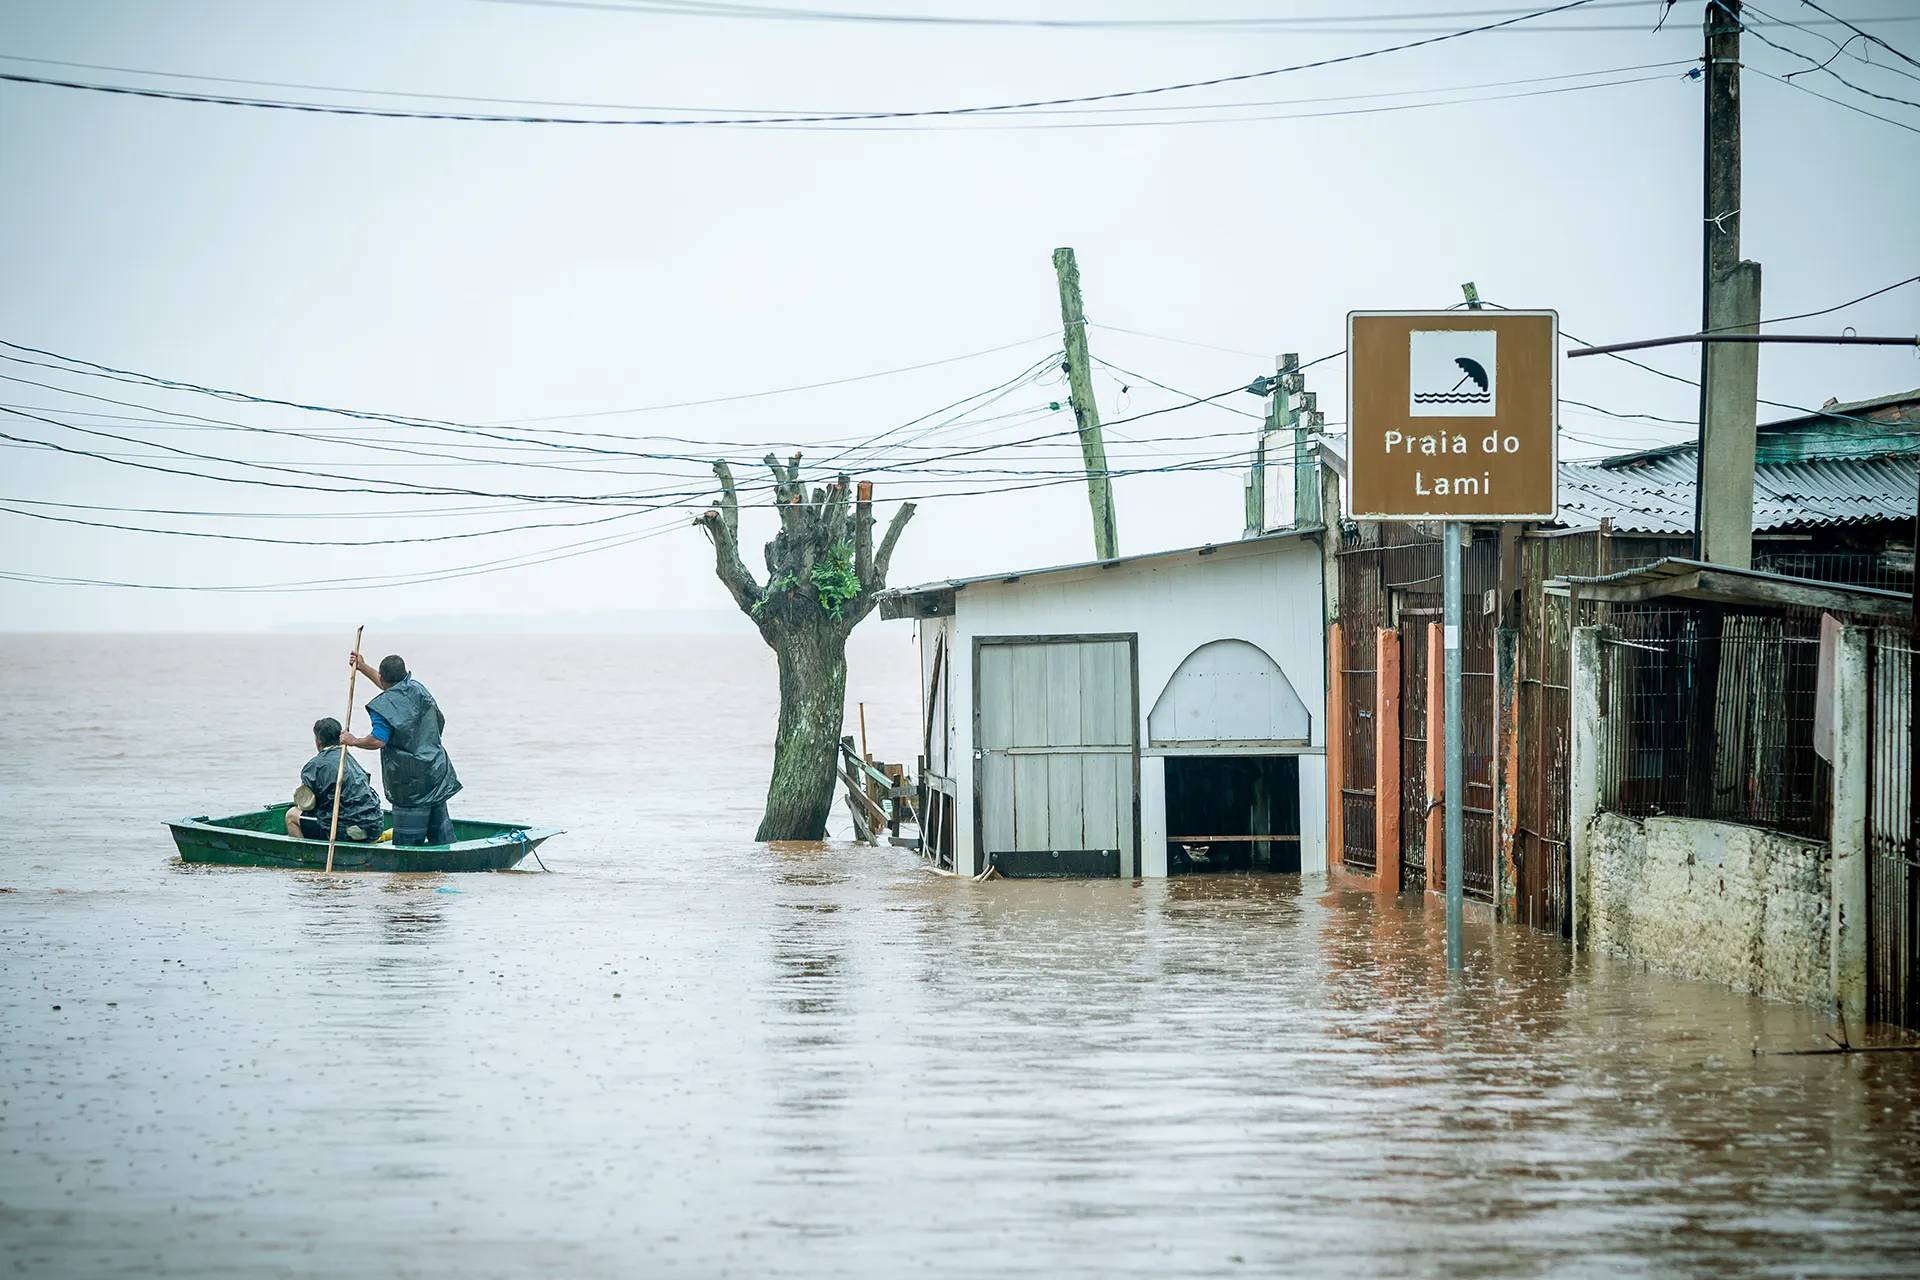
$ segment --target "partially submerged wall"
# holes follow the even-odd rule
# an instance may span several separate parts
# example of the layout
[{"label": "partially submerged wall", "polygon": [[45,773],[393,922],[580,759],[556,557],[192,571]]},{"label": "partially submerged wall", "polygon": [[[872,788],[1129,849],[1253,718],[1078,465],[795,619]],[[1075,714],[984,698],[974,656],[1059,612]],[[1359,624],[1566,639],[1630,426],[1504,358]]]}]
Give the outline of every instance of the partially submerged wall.
[{"label": "partially submerged wall", "polygon": [[1742,992],[1824,1006],[1832,1003],[1829,942],[1830,862],[1826,845],[1758,828],[1682,818],[1635,819],[1604,812],[1592,817],[1586,830],[1590,947],[1684,976],[1724,983]]}]

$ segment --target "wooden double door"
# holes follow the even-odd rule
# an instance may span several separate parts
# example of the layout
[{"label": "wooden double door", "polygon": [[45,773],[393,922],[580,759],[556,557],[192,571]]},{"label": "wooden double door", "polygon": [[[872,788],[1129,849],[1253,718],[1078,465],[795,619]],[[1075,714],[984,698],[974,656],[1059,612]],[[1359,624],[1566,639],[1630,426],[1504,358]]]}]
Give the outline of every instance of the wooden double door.
[{"label": "wooden double door", "polygon": [[1136,639],[1133,635],[977,637],[974,650],[975,768],[978,843],[984,862],[1009,877],[1116,876],[1138,874],[1138,703]]}]

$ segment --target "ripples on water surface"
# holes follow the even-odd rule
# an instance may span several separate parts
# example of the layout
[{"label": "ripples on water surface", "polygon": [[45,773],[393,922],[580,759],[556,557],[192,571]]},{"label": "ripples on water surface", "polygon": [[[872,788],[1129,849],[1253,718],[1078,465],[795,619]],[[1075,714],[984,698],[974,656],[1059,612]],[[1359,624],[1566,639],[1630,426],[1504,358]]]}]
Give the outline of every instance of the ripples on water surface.
[{"label": "ripples on water surface", "polygon": [[[1582,958],[1525,931],[1472,928],[1466,981],[1446,983],[1435,920],[1420,907],[1272,876],[1134,883],[956,882],[921,873],[907,854],[846,846],[770,850],[750,843],[770,731],[771,668],[752,639],[452,637],[399,645],[447,707],[466,813],[569,827],[547,850],[554,873],[405,878],[186,868],[173,859],[162,818],[254,807],[289,791],[313,717],[338,713],[340,644],[304,637],[1,639],[0,916],[0,1261],[24,1275],[590,1275],[1911,1274],[1920,1263],[1915,1057],[1753,1058],[1753,1044],[1810,1046],[1829,1024],[1809,1012]],[[913,657],[904,632],[874,629],[853,675],[881,756],[914,755]]]}]

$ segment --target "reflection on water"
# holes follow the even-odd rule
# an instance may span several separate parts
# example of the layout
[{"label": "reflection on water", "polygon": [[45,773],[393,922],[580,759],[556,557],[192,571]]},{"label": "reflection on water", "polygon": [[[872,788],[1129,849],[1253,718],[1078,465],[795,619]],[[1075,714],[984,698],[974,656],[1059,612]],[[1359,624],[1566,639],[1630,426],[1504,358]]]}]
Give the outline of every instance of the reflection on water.
[{"label": "reflection on water", "polygon": [[[1,853],[0,1259],[17,1273],[53,1275],[1390,1274],[1903,1274],[1920,1264],[1920,1064],[1911,1056],[1755,1058],[1754,1046],[1813,1046],[1831,1026],[1813,1014],[1582,957],[1532,933],[1470,926],[1468,972],[1448,982],[1435,915],[1410,902],[1341,893],[1292,877],[1214,876],[1153,884],[940,880],[894,850],[751,844],[751,799],[765,779],[752,650],[544,638],[448,642],[434,686],[451,710],[483,688],[503,723],[540,723],[562,691],[501,689],[489,672],[560,663],[595,702],[577,741],[558,734],[533,765],[482,739],[453,744],[488,813],[567,825],[544,875],[352,876],[188,868],[169,861],[157,818],[209,807],[178,793],[227,785],[211,761],[142,769],[130,783],[103,758],[162,730],[170,708],[136,699],[89,747],[0,757],[0,816],[15,838]],[[50,689],[9,649],[4,723],[49,714]],[[102,672],[204,662],[205,649],[122,639]],[[909,692],[867,708],[876,737],[914,738]],[[614,726],[703,722],[702,756]],[[210,722],[259,691],[201,691]],[[638,679],[679,663],[686,679]]]}]

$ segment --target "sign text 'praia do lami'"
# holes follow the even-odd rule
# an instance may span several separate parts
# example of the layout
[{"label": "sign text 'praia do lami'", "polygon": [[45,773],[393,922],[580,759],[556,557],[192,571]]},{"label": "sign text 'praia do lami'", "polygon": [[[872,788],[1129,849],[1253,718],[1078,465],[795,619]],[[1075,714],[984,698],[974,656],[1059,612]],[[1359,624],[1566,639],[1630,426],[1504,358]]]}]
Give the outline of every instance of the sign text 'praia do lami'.
[{"label": "sign text 'praia do lami'", "polygon": [[1354,312],[1349,315],[1349,431],[1351,511],[1358,520],[1553,520],[1556,514],[1557,313],[1549,311],[1443,311],[1439,312]]}]

